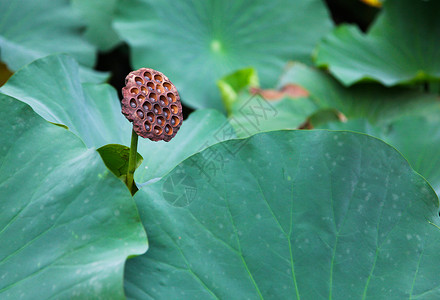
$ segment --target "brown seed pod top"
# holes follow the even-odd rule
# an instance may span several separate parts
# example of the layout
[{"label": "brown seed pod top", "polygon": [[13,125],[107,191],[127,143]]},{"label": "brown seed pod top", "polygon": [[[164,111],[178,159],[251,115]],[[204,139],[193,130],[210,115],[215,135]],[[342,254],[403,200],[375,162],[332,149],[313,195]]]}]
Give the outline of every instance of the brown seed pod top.
[{"label": "brown seed pod top", "polygon": [[130,122],[133,122],[133,127],[136,133],[140,136],[155,141],[163,140],[168,142],[175,136],[183,121],[182,110],[179,93],[169,79],[160,72],[149,68],[142,68],[138,70],[130,72],[125,79],[126,86],[122,88],[123,99],[122,102],[122,112]]}]

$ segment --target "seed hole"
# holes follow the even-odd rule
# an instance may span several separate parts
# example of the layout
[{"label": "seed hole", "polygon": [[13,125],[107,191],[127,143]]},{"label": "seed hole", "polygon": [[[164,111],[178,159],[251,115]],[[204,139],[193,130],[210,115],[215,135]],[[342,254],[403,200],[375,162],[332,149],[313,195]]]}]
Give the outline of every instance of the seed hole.
[{"label": "seed hole", "polygon": [[176,102],[176,98],[174,94],[172,93],[168,93],[167,96],[169,101],[172,102]]},{"label": "seed hole", "polygon": [[147,120],[152,123],[154,122],[154,114],[152,112],[148,112],[147,115]]},{"label": "seed hole", "polygon": [[151,73],[147,72],[144,73],[144,78],[147,80],[151,80],[152,76],[151,77]]},{"label": "seed hole", "polygon": [[147,89],[143,86],[141,86],[141,89],[142,93],[147,94]]},{"label": "seed hole", "polygon": [[164,108],[163,111],[164,111],[164,115],[166,119],[169,119],[171,114],[170,115],[170,110],[168,108]]},{"label": "seed hole", "polygon": [[135,80],[138,85],[141,85],[145,82],[141,79],[143,78],[138,77],[135,77]]},{"label": "seed hole", "polygon": [[163,106],[165,106],[169,104],[168,100],[167,99],[164,95],[161,95],[160,98],[160,104]]},{"label": "seed hole", "polygon": [[153,110],[153,111],[157,116],[157,114],[161,114],[162,112],[160,106],[157,104],[155,104]]},{"label": "seed hole", "polygon": [[162,134],[163,129],[159,126],[155,126],[154,129],[154,133],[158,135]]},{"label": "seed hole", "polygon": [[165,127],[165,131],[168,135],[172,135],[173,131],[172,127],[170,125],[166,125]]},{"label": "seed hole", "polygon": [[133,94],[138,94],[139,92],[138,88],[133,88],[129,91]]},{"label": "seed hole", "polygon": [[132,98],[130,101],[130,105],[133,109],[134,108],[137,106],[135,99]]},{"label": "seed hole", "polygon": [[158,75],[155,75],[154,77],[155,81],[159,83],[162,82],[162,76]]},{"label": "seed hole", "polygon": [[140,110],[139,110],[136,112],[139,118],[143,119],[144,115],[144,113]]},{"label": "seed hole", "polygon": [[149,98],[151,101],[155,102],[157,99],[157,95],[154,93],[150,93]]},{"label": "seed hole", "polygon": [[145,96],[141,94],[136,98],[141,102],[143,102],[145,100]]},{"label": "seed hole", "polygon": [[153,91],[155,88],[155,86],[153,82],[148,82],[147,84],[148,90]]},{"label": "seed hole", "polygon": [[171,89],[171,85],[168,83],[166,81],[163,85],[166,91],[170,91]]},{"label": "seed hole", "polygon": [[172,126],[176,126],[179,125],[180,121],[180,119],[178,117],[174,116],[172,117],[170,122]]},{"label": "seed hole", "polygon": [[170,107],[172,112],[174,113],[172,114],[177,114],[178,112],[178,107],[175,105],[171,105],[171,107]]},{"label": "seed hole", "polygon": [[144,126],[145,126],[146,131],[149,132],[151,128],[151,124],[149,122],[145,122]]},{"label": "seed hole", "polygon": [[165,123],[165,119],[163,117],[159,116],[157,119],[157,124],[161,125]]},{"label": "seed hole", "polygon": [[147,101],[142,104],[144,105],[142,105],[145,111],[151,111],[152,105],[148,102]]}]

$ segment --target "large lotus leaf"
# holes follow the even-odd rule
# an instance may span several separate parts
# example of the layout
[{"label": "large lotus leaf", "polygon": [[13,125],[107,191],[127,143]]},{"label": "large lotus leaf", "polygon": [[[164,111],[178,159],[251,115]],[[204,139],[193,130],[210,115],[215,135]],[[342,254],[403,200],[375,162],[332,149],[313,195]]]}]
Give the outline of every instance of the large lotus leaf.
[{"label": "large lotus leaf", "polygon": [[[259,89],[259,80],[256,71],[252,69],[242,69],[227,76],[218,81],[218,85],[229,116],[229,121],[235,130],[238,137],[246,137],[259,132],[284,129],[296,129],[305,122],[308,116],[317,110],[316,104],[306,96],[294,97],[281,91],[271,90],[263,90]],[[267,94],[272,95],[269,98]]]},{"label": "large lotus leaf", "polygon": [[[231,140],[210,147],[187,160],[160,181],[134,195],[142,220],[149,233],[150,252],[129,261],[126,266],[125,285],[127,295],[134,299],[374,299],[437,299],[440,295],[440,265],[435,263],[440,259],[440,222],[438,214],[438,199],[429,184],[409,166],[405,159],[393,148],[379,140],[366,135],[347,132],[315,131],[300,130],[262,133],[243,140]],[[212,153],[218,153],[222,159],[213,159]],[[226,149],[241,149],[234,154]]]},{"label": "large lotus leaf", "polygon": [[338,28],[324,39],[318,47],[316,63],[320,66],[328,67],[331,73],[335,76],[346,86],[364,80],[376,80],[388,86],[413,82],[440,80],[440,58],[438,49],[440,48],[440,20],[437,15],[440,8],[440,1],[408,0],[390,0],[385,2],[383,10],[379,17],[366,35],[360,32],[356,27],[344,25]]},{"label": "large lotus leaf", "polygon": [[186,0],[165,0],[158,3],[152,0],[135,0],[131,1],[120,1],[119,12],[115,20],[115,29],[131,48],[133,67],[137,68],[148,66],[159,70],[168,76],[177,87],[185,104],[195,108],[203,108],[210,107],[223,110],[219,92],[216,87],[216,81],[232,71],[251,66],[256,68],[261,76],[263,87],[273,86],[287,61],[291,59],[309,63],[312,50],[323,35],[329,32],[332,26],[327,10],[321,0],[278,0],[274,1],[256,0],[208,0],[204,1]]},{"label": "large lotus leaf", "polygon": [[93,46],[86,41],[81,32],[83,24],[68,0],[35,1],[33,0],[12,0],[10,1],[0,1],[0,42],[1,60],[6,63],[9,68],[14,71],[36,59],[57,52],[64,52],[70,54],[82,65],[88,67],[93,67],[95,60],[95,50]]},{"label": "large lotus leaf", "polygon": [[16,72],[4,86],[0,88],[0,92],[13,97],[28,104],[45,119],[51,122],[65,125],[82,139],[88,147],[100,147],[107,144],[117,144],[129,145],[131,129],[129,123],[121,113],[119,101],[115,90],[107,84],[98,85],[90,83],[84,84],[80,82],[78,65],[74,59],[66,55],[53,55],[35,61]]},{"label": "large lotus leaf", "polygon": [[343,113],[348,119],[355,118],[366,118],[371,122],[378,123],[401,117],[405,115],[422,114],[430,114],[434,111],[440,112],[440,103],[437,96],[431,94],[423,93],[413,89],[401,88],[386,88],[376,84],[366,83],[347,88],[325,73],[300,64],[296,64],[285,73],[280,82],[280,87],[289,84],[295,84],[299,85],[308,91],[311,97],[320,109],[335,109]]},{"label": "large lotus leaf", "polygon": [[86,38],[100,49],[104,51],[108,51],[119,43],[120,39],[119,37],[112,27],[113,18],[118,0],[72,0],[73,6],[78,9],[85,19],[87,24],[87,28],[84,34]]},{"label": "large lotus leaf", "polygon": [[135,172],[135,180],[141,185],[153,179],[159,178],[166,174],[184,160],[195,153],[199,152],[211,145],[226,140],[236,138],[235,132],[224,115],[217,111],[211,110],[198,110],[192,113],[183,123],[177,135],[169,142],[154,142],[144,139],[139,139],[138,152],[143,156],[144,161],[140,168]]},{"label": "large lotus leaf", "polygon": [[79,138],[63,128],[50,124],[40,117],[27,105],[7,96],[0,95],[1,110],[0,115],[0,197],[0,294],[0,299],[124,299],[122,284],[124,264],[127,257],[145,252],[147,248],[147,240],[134,202],[124,184],[105,167],[96,151],[86,148]]},{"label": "large lotus leaf", "polygon": [[365,119],[356,119],[346,122],[333,122],[321,125],[320,128],[326,128],[338,130],[348,130],[366,133],[379,138],[390,144],[400,151],[409,162],[414,169],[426,178],[433,187],[438,195],[440,194],[440,112],[438,111],[431,115],[418,115],[406,116],[383,125],[373,125]]}]

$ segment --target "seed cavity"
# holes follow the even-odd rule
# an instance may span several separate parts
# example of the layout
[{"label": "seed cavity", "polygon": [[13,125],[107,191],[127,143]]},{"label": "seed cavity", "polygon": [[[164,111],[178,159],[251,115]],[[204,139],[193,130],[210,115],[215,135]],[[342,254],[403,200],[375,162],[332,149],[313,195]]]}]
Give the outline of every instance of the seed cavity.
[{"label": "seed cavity", "polygon": [[170,115],[170,110],[167,108],[165,108],[163,109],[165,118],[169,119],[169,118],[171,114]]},{"label": "seed cavity", "polygon": [[150,111],[152,107],[152,106],[149,102],[143,102],[145,103],[141,106],[145,109],[143,110]]},{"label": "seed cavity", "polygon": [[171,85],[169,83],[165,82],[163,85],[166,91],[172,90],[171,89]]},{"label": "seed cavity", "polygon": [[169,135],[171,135],[173,132],[173,128],[172,130],[171,126],[167,125],[165,127],[165,132]]},{"label": "seed cavity", "polygon": [[172,93],[168,93],[167,96],[170,102],[176,102],[176,98],[174,94]]},{"label": "seed cavity", "polygon": [[149,120],[152,124],[154,121],[154,114],[152,112],[148,112],[147,115],[148,122]]},{"label": "seed cavity", "polygon": [[133,109],[134,108],[137,106],[135,99],[131,99],[130,101],[130,105]]},{"label": "seed cavity", "polygon": [[155,134],[159,135],[162,134],[163,129],[159,126],[155,126],[154,129]]},{"label": "seed cavity", "polygon": [[172,112],[174,113],[172,114],[177,114],[178,112],[178,107],[175,105],[171,105],[171,107],[170,107]]},{"label": "seed cavity", "polygon": [[172,117],[170,122],[172,126],[176,126],[179,125],[180,121],[180,119],[178,117],[174,116]]},{"label": "seed cavity", "polygon": [[144,115],[144,113],[140,110],[138,110],[137,113],[138,117],[142,119],[143,119]]},{"label": "seed cavity", "polygon": [[141,85],[143,84],[143,82],[142,78],[138,77],[135,77],[136,84]]},{"label": "seed cavity", "polygon": [[150,100],[154,102],[155,101],[157,100],[157,95],[154,93],[150,93],[149,98],[150,96]]},{"label": "seed cavity", "polygon": [[153,110],[156,115],[163,113],[162,112],[160,106],[157,104],[155,104]]},{"label": "seed cavity", "polygon": [[151,80],[152,77],[150,73],[149,72],[145,72],[144,74],[144,78],[147,80]]}]

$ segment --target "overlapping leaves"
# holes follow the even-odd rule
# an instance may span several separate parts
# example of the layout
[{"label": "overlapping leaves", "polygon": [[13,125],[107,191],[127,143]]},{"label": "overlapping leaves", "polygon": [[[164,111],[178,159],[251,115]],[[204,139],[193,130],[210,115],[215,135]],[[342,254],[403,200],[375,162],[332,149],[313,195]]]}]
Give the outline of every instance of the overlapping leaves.
[{"label": "overlapping leaves", "polygon": [[68,0],[35,1],[30,0],[0,1],[0,60],[6,64],[10,70],[15,71],[34,60],[51,54],[60,52],[67,53],[75,58],[81,65],[81,71],[84,81],[102,82],[106,76],[89,69],[94,66],[96,58],[96,51],[93,45],[88,42],[82,35],[81,30],[84,24],[79,15],[73,8]]},{"label": "overlapping leaves", "polygon": [[299,0],[295,1],[279,0],[270,2],[262,0],[195,1],[191,0],[176,1],[170,0],[162,1],[159,6],[156,1],[144,0],[121,1],[115,27],[118,33],[131,47],[133,68],[138,68],[146,65],[164,72],[173,82],[181,93],[184,103],[195,108],[213,107],[223,111],[219,93],[216,87],[216,81],[230,72],[249,66],[256,68],[260,74],[263,87],[273,86],[285,63],[291,58],[307,63],[311,62],[311,52],[321,37],[330,30],[332,25],[325,7],[321,0]]},{"label": "overlapping leaves", "polygon": [[[36,61],[21,69],[0,89],[0,93],[11,96],[30,105],[34,110],[48,121],[66,126],[74,133],[80,137],[89,148],[98,148],[108,144],[119,144],[130,146],[131,125],[121,113],[119,101],[115,90],[107,84],[95,84],[89,83],[81,84],[78,71],[78,65],[72,58],[65,55],[53,55]],[[153,142],[142,139],[139,143],[138,151],[145,160],[136,175],[136,180],[140,183],[162,176],[187,157],[215,143],[235,137],[235,133],[223,115],[215,110],[202,110],[192,114],[183,124],[178,135],[170,143],[160,142]]]},{"label": "overlapping leaves", "polygon": [[332,109],[343,114],[348,122],[321,120],[312,125],[318,128],[325,128],[363,132],[380,138],[397,148],[408,160],[414,169],[424,176],[434,187],[437,193],[440,194],[440,163],[438,159],[440,128],[440,103],[436,95],[403,88],[387,88],[373,84],[358,85],[347,89],[329,76],[321,72],[299,65],[297,65],[288,71],[282,80],[282,84],[291,83],[299,84],[309,91],[311,97],[321,110]]},{"label": "overlapping leaves", "polygon": [[440,21],[437,13],[440,9],[440,2],[436,1],[410,0],[389,0],[384,3],[383,11],[372,27],[366,35],[354,26],[342,25],[324,39],[318,48],[316,59],[318,65],[329,69],[331,73],[345,85],[351,85],[360,81],[378,81],[385,85],[390,86],[415,82],[436,81],[440,80],[440,58],[438,49],[440,48]]},{"label": "overlapping leaves", "polygon": [[27,105],[7,96],[0,95],[0,126],[3,130],[0,135],[0,196],[2,207],[0,218],[0,298],[5,299],[91,298],[124,299],[124,293],[122,288],[123,268],[127,257],[140,254],[147,250],[147,240],[135,205],[126,187],[105,166],[97,152],[86,147],[79,138],[65,129],[47,122],[39,116]]}]

